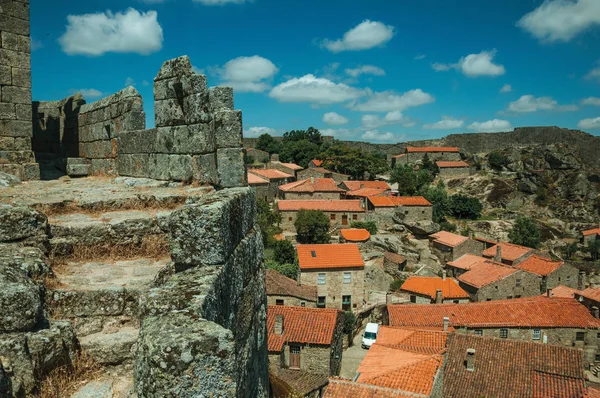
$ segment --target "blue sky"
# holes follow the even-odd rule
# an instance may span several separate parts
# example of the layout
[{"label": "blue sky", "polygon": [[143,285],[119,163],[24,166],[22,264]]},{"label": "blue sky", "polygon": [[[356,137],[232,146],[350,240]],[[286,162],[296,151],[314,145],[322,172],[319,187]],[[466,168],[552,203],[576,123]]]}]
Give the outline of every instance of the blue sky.
[{"label": "blue sky", "polygon": [[164,60],[188,54],[195,68],[208,76],[209,85],[233,85],[236,107],[243,111],[245,136],[269,132],[273,134],[313,126],[340,139],[392,142],[440,137],[452,133],[484,131],[506,131],[518,126],[555,125],[600,134],[600,0],[422,0],[418,1],[378,0],[90,0],[79,2],[31,0],[33,95],[35,100],[60,99],[81,90],[89,103],[132,84],[144,98],[149,127],[153,126],[152,81]]}]

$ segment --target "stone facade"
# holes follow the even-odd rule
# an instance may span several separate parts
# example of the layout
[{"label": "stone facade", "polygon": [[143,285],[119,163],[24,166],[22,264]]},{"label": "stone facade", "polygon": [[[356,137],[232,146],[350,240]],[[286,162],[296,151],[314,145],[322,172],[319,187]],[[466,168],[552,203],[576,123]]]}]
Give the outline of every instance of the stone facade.
[{"label": "stone facade", "polygon": [[0,3],[0,67],[0,171],[15,175],[23,180],[40,179],[39,167],[32,151],[32,105],[31,82],[31,51],[29,1],[21,0],[5,0]]},{"label": "stone facade", "polygon": [[[329,308],[358,311],[362,308],[365,296],[364,285],[364,267],[359,268],[345,268],[338,270],[331,269],[303,271],[300,272],[300,283],[303,285],[313,285],[317,286],[317,307],[322,306],[322,300],[325,300],[325,308]],[[325,281],[321,285],[319,282],[319,274],[325,275]],[[350,296],[350,303],[345,305],[343,301],[345,296]],[[344,283],[345,279],[345,274],[350,274],[350,283]]]},{"label": "stone facade", "polygon": [[461,159],[460,153],[456,152],[405,152],[404,156],[401,157],[396,160],[396,164],[412,164],[416,163],[421,162],[426,155],[432,162],[439,161],[460,161]]},{"label": "stone facade", "polygon": [[279,191],[279,198],[287,200],[338,200],[342,199],[340,192],[287,192]]},{"label": "stone facade", "polygon": [[561,285],[576,289],[579,287],[579,270],[573,266],[569,264],[564,264],[553,272],[546,276],[540,277],[540,293],[545,293],[549,289],[553,289],[560,285]]},{"label": "stone facade", "polygon": [[312,308],[316,308],[317,304],[316,301],[309,300],[304,298],[300,298],[291,296],[277,295],[267,295],[267,304],[270,305],[298,306]]},{"label": "stone facade", "polygon": [[540,295],[540,280],[536,275],[520,270],[498,281],[489,284],[480,288],[477,288],[460,281],[459,286],[469,293],[472,301],[477,302],[496,300],[501,300],[513,298],[536,296]]},{"label": "stone facade", "polygon": [[308,168],[297,172],[297,179],[301,180],[309,178],[331,178],[338,184],[349,179],[348,175],[341,174],[327,170],[321,167],[312,168],[314,167],[310,167]]},{"label": "stone facade", "polygon": [[430,221],[432,220],[432,214],[433,206],[398,206],[395,210],[395,214],[402,218],[403,221],[407,222]]},{"label": "stone facade", "polygon": [[[403,292],[399,293],[401,297],[406,297],[411,303],[418,304],[436,304],[435,299],[433,299],[429,296],[413,292]],[[443,299],[440,304],[461,304],[468,303],[471,301],[467,298],[451,298],[447,299]]]},{"label": "stone facade", "polygon": [[439,167],[439,176],[442,178],[452,178],[465,177],[471,175],[472,171],[470,167]]},{"label": "stone facade", "polygon": [[[365,212],[338,212],[322,211],[330,221],[330,226],[337,228],[350,228],[352,221],[363,221],[365,218]],[[284,231],[295,231],[294,223],[296,219],[297,213],[296,211],[280,211],[282,219],[280,226]]]},{"label": "stone facade", "polygon": [[270,188],[270,183],[266,181],[263,183],[249,184],[254,191],[257,198],[258,199],[264,200],[268,202],[273,200],[272,191]]},{"label": "stone facade", "polygon": [[251,159],[255,162],[267,163],[269,161],[270,157],[269,153],[255,148],[247,148],[246,151],[246,155],[247,159]]},{"label": "stone facade", "polygon": [[438,242],[432,241],[431,244],[432,251],[435,253],[443,264],[449,261],[454,261],[466,254],[471,254],[481,256],[484,249],[484,244],[476,240],[469,238],[468,240],[453,247],[452,246],[448,246]]}]

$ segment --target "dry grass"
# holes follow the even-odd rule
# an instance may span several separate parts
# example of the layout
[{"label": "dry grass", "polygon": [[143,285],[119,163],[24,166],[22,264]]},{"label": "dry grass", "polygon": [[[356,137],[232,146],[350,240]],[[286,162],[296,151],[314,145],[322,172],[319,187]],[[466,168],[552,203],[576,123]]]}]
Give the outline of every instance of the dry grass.
[{"label": "dry grass", "polygon": [[107,212],[131,210],[171,210],[181,206],[185,203],[187,197],[183,196],[173,196],[167,201],[157,201],[154,197],[144,198],[143,199],[136,197],[123,200],[118,202],[97,202],[84,207],[75,201],[47,204],[36,204],[32,206],[37,210],[49,217],[67,214],[85,214],[94,217],[98,217]]},{"label": "dry grass", "polygon": [[41,382],[39,398],[59,398],[69,396],[85,383],[96,378],[101,374],[102,368],[92,357],[82,352],[78,352],[71,363],[55,369],[45,376]]}]

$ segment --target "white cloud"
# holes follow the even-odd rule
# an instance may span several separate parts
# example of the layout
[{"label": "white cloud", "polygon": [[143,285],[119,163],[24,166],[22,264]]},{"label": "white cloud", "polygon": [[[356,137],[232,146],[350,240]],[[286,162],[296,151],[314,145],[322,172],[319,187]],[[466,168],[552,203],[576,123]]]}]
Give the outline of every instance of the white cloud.
[{"label": "white cloud", "polygon": [[365,65],[355,68],[351,68],[345,69],[345,73],[348,75],[356,78],[362,74],[367,74],[379,76],[385,76],[386,73],[383,69],[373,65]]},{"label": "white cloud", "polygon": [[43,43],[41,40],[37,40],[32,37],[31,40],[30,47],[31,51],[35,51],[40,49],[44,47]]},{"label": "white cloud", "polygon": [[324,114],[322,119],[326,124],[331,125],[341,125],[349,123],[349,119],[335,112],[329,112]]},{"label": "white cloud", "polygon": [[367,141],[390,142],[394,140],[394,134],[390,132],[380,132],[377,130],[368,130],[360,137],[363,139]]},{"label": "white cloud", "polygon": [[229,61],[225,64],[223,68],[217,70],[223,82],[221,86],[228,86],[232,87],[239,92],[261,92],[271,88],[267,80],[272,78],[278,72],[278,68],[268,59],[256,55],[248,57],[239,57]]},{"label": "white cloud", "polygon": [[600,98],[596,97],[589,97],[584,99],[580,102],[584,105],[600,106]]},{"label": "white cloud", "polygon": [[365,94],[363,91],[341,83],[335,83],[328,79],[322,78],[318,78],[311,74],[297,78],[293,78],[276,86],[270,91],[269,96],[281,102],[309,102],[317,104],[327,104],[338,103],[356,99]]},{"label": "white cloud", "polygon": [[58,39],[64,52],[69,55],[75,55],[79,54],[93,56],[103,55],[108,52],[125,53],[137,53],[143,55],[147,55],[162,49],[163,31],[157,19],[157,11],[140,12],[130,7],[125,13],[119,12],[115,14],[111,12],[79,15],[71,15],[67,17],[68,22],[66,32]]},{"label": "white cloud", "polygon": [[425,58],[426,56],[427,55],[420,54],[414,57],[415,60],[420,60]]},{"label": "white cloud", "polygon": [[508,110],[511,111],[521,113],[529,113],[541,110],[575,111],[579,108],[575,105],[559,105],[557,101],[550,97],[536,97],[532,95],[523,95],[517,100],[509,103]]},{"label": "white cloud", "polygon": [[143,80],[142,83],[143,86],[149,86],[150,84],[151,83],[146,80]]},{"label": "white cloud", "polygon": [[531,12],[523,16],[517,23],[518,26],[530,33],[539,40],[548,42],[561,41],[565,42],[569,41],[579,34],[592,27],[600,24],[600,1],[596,0],[546,0],[537,8]]},{"label": "white cloud", "polygon": [[74,89],[68,90],[72,93],[77,93],[77,92],[81,93],[84,97],[89,99],[94,98],[98,98],[102,96],[103,94],[102,92],[96,89],[90,88],[92,89]]},{"label": "white cloud", "polygon": [[370,49],[384,44],[391,40],[395,33],[395,27],[375,21],[366,20],[344,34],[343,38],[332,41],[327,39],[322,41],[321,46],[326,48],[330,51],[335,53],[343,51],[357,51]]},{"label": "white cloud", "polygon": [[597,118],[587,118],[582,120],[578,122],[578,128],[583,129],[596,129],[600,128],[600,117],[595,117]]},{"label": "white cloud", "polygon": [[510,122],[506,120],[495,119],[484,122],[474,122],[467,126],[468,129],[480,132],[495,132],[512,131],[513,128]]},{"label": "white cloud", "polygon": [[585,77],[587,79],[594,80],[598,80],[596,81],[600,82],[600,61],[598,61],[595,63],[599,66],[597,66],[591,70],[590,71]]},{"label": "white cloud", "polygon": [[415,107],[434,102],[436,98],[420,89],[415,89],[401,94],[399,94],[393,91],[375,92],[375,93],[368,92],[369,96],[365,102],[361,103],[355,103],[351,105],[352,109],[363,112],[382,112],[401,111],[411,107]]},{"label": "white cloud", "polygon": [[407,117],[403,115],[401,111],[397,110],[398,111],[392,111],[387,113],[383,118],[377,115],[369,114],[363,115],[361,118],[361,123],[364,128],[369,129],[376,129],[383,126],[390,125],[400,124],[406,127],[412,127],[416,124]]},{"label": "white cloud", "polygon": [[461,128],[465,122],[462,120],[458,120],[452,117],[443,116],[441,120],[431,124],[427,124],[423,125],[423,129],[430,130],[447,130]]},{"label": "white cloud", "polygon": [[127,87],[131,86],[135,86],[135,82],[133,78],[129,77],[127,77],[125,81],[125,85],[123,86]]},{"label": "white cloud", "polygon": [[251,2],[253,0],[193,0],[193,1],[204,5],[211,6],[221,6],[229,4],[243,4],[247,2]]},{"label": "white cloud", "polygon": [[263,134],[275,135],[276,134],[276,130],[272,128],[266,127],[251,127],[243,131],[244,138],[245,137],[258,137]]},{"label": "white cloud", "polygon": [[505,84],[500,90],[501,93],[505,93],[510,92],[513,90],[512,86],[509,84]]},{"label": "white cloud", "polygon": [[433,63],[432,68],[436,71],[447,71],[451,69],[456,69],[460,71],[465,75],[470,77],[491,76],[496,76],[505,74],[505,69],[503,65],[496,64],[492,63],[496,53],[495,49],[491,51],[483,51],[477,54],[470,54],[461,58],[456,64],[451,64]]},{"label": "white cloud", "polygon": [[320,133],[324,136],[332,136],[336,138],[337,139],[349,139],[354,138],[355,134],[356,136],[357,130],[355,129],[336,129],[329,128],[325,129],[320,129]]},{"label": "white cloud", "polygon": [[205,74],[205,70],[194,65],[192,65],[192,71],[197,74]]}]

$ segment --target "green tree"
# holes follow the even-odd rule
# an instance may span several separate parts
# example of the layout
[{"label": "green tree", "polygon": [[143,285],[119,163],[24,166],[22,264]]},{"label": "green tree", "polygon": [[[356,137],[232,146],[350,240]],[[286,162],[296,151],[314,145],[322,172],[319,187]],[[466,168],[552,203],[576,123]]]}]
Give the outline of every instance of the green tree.
[{"label": "green tree", "polygon": [[320,146],[306,139],[301,140],[293,140],[285,142],[281,151],[279,154],[281,160],[285,162],[293,162],[305,168],[309,165],[307,164],[318,155],[320,151]]},{"label": "green tree", "polygon": [[491,168],[495,170],[500,171],[510,163],[510,162],[509,158],[505,155],[498,151],[492,151],[488,156],[488,163]]},{"label": "green tree", "polygon": [[433,214],[432,218],[434,222],[439,223],[443,222],[450,213],[450,198],[445,188],[443,181],[439,181],[436,187],[430,186],[422,188],[419,193],[427,199],[432,205],[432,212]]},{"label": "green tree", "polygon": [[244,161],[246,165],[251,165],[255,163],[255,160],[253,156],[245,154],[244,157]]},{"label": "green tree", "polygon": [[458,194],[451,197],[450,208],[451,211],[454,216],[460,219],[466,218],[469,219],[475,219],[480,218],[483,207],[479,199]]},{"label": "green tree", "polygon": [[538,248],[541,241],[541,231],[539,227],[535,222],[535,221],[528,217],[518,217],[515,222],[512,229],[509,232],[509,238],[511,243],[525,246],[533,248]]},{"label": "green tree", "polygon": [[322,211],[314,210],[300,210],[297,214],[294,224],[297,234],[297,242],[301,244],[324,244],[329,243],[330,239],[329,229],[330,225],[328,217]]},{"label": "green tree", "polygon": [[404,281],[403,281],[399,279],[394,279],[390,284],[390,291],[393,292],[398,291],[402,285]]},{"label": "green tree", "polygon": [[257,199],[257,222],[262,233],[263,243],[266,247],[272,246],[275,241],[273,235],[280,233],[281,229],[276,225],[281,222],[281,218],[280,214],[271,210],[269,203],[261,199]]},{"label": "green tree", "polygon": [[294,263],[282,264],[272,260],[265,261],[265,266],[267,269],[271,269],[276,271],[287,277],[292,279],[296,279],[298,275],[299,271],[298,265]]},{"label": "green tree", "polygon": [[351,227],[354,228],[360,229],[364,229],[368,230],[371,235],[374,235],[378,233],[377,224],[373,221],[354,221],[351,223]]},{"label": "green tree", "polygon": [[339,143],[328,145],[323,145],[324,150],[317,157],[324,160],[324,167],[330,170],[341,173],[350,175],[353,180],[362,180],[366,178],[372,179],[378,174],[383,173],[388,170],[387,159],[379,153],[371,152],[366,153],[357,148],[353,148],[347,145]]},{"label": "green tree", "polygon": [[600,240],[598,239],[588,242],[586,249],[586,251],[590,254],[591,258],[591,259],[595,261],[600,259]]},{"label": "green tree", "polygon": [[566,259],[571,259],[578,249],[577,243],[573,242],[569,244],[568,244],[562,248],[563,255],[564,255]]},{"label": "green tree", "polygon": [[292,264],[296,262],[296,251],[292,243],[286,240],[280,241],[275,241],[272,246],[274,250],[274,258],[278,263],[283,264],[289,263]]},{"label": "green tree", "polygon": [[453,233],[457,230],[457,225],[449,222],[447,221],[442,221],[440,224],[440,226],[441,230]]},{"label": "green tree", "polygon": [[351,311],[345,311],[344,314],[344,327],[343,331],[347,334],[352,333],[357,322],[357,318],[355,314]]},{"label": "green tree", "polygon": [[399,165],[392,170],[390,180],[391,183],[398,183],[399,188],[398,189],[400,195],[413,195],[417,192],[429,186],[433,181],[435,177],[429,170],[421,169],[416,171],[409,165]]},{"label": "green tree", "polygon": [[265,133],[258,137],[256,145],[256,149],[259,149],[268,152],[269,154],[278,153],[282,150],[282,146],[281,142],[276,140],[269,134]]},{"label": "green tree", "polygon": [[318,146],[322,144],[322,137],[318,129],[312,128],[314,127],[310,127],[306,130],[294,130],[287,132],[283,135],[283,140],[284,144],[295,141],[299,141],[306,140]]}]

